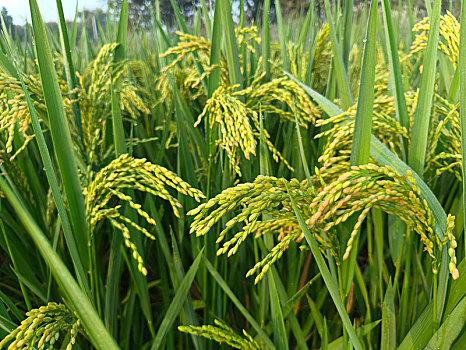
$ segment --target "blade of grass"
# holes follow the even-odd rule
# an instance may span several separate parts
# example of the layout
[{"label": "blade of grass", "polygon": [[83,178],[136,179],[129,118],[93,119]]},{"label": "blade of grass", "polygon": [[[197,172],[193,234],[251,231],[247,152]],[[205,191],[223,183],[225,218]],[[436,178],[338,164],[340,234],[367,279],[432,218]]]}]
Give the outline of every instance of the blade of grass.
[{"label": "blade of grass", "polygon": [[112,121],[114,144],[116,157],[117,157],[128,152],[126,147],[124,129],[123,124],[118,97],[114,90],[113,77],[110,78],[111,102]]},{"label": "blade of grass", "polygon": [[113,338],[110,335],[87,297],[81,290],[65,265],[58,255],[53,249],[41,230],[31,216],[25,209],[24,205],[14,193],[3,177],[0,177],[0,187],[3,193],[13,208],[32,239],[36,245],[40,253],[52,272],[57,282],[65,294],[69,302],[77,313],[79,318],[85,329],[87,334],[98,349],[106,350],[119,349]]},{"label": "blade of grass", "polygon": [[[394,31],[392,15],[389,0],[382,0],[382,4],[384,23],[384,28],[385,32],[387,49],[389,61],[390,75],[393,82],[395,104],[397,117],[401,125],[407,128],[409,127],[408,122],[408,115],[405,98],[399,57],[398,52],[397,42]],[[404,146],[407,150],[407,139]]]},{"label": "blade of grass", "polygon": [[342,56],[345,66],[348,70],[348,64],[351,47],[351,41],[353,25],[353,12],[354,0],[346,0],[344,6],[344,16],[343,35]]},{"label": "blade of grass", "polygon": [[244,306],[240,300],[238,299],[225,281],[220,275],[212,264],[204,257],[203,262],[215,280],[228,296],[232,302],[238,309],[248,321],[268,348],[272,350],[276,349],[274,344],[267,335],[255,319],[248,311]]},{"label": "blade of grass", "polygon": [[[3,224],[3,220],[0,219],[0,228],[8,250],[7,249],[14,270],[18,270],[19,267],[15,258],[15,255],[12,250]],[[23,283],[19,282],[20,288],[27,308],[29,311],[32,307],[28,293]],[[21,313],[17,313],[18,309],[14,305],[10,306],[9,305],[10,310],[15,314],[18,319],[21,319],[22,317]],[[2,292],[0,290],[0,298],[7,304],[4,299]],[[13,310],[12,306],[14,306]]]},{"label": "blade of grass", "polygon": [[[117,327],[117,313],[114,306],[118,302],[119,292],[119,286],[121,275],[121,255],[120,248],[122,241],[121,234],[115,229],[112,237],[109,261],[108,270],[113,272],[107,274],[104,311],[106,324],[115,335]],[[124,128],[120,109],[119,98],[119,94],[115,93],[113,77],[110,77],[111,103],[113,138],[116,157],[128,152],[125,141]],[[117,36],[117,42],[120,44],[115,51],[115,62],[121,61],[126,57],[127,43],[128,9],[128,5],[127,0],[124,0],[121,7],[118,31]],[[148,316],[146,311],[145,313],[151,330],[152,320]],[[140,292],[141,304],[143,304],[145,293]],[[136,287],[140,287],[140,281],[135,281]],[[151,303],[147,302],[144,309]],[[137,280],[143,279],[138,275]]]},{"label": "blade of grass", "polygon": [[[105,295],[104,316],[106,326],[108,327],[113,336],[116,334],[117,326],[117,308],[114,307],[118,302],[120,294],[121,264],[121,258],[120,247],[123,241],[121,233],[114,229],[111,242],[108,266],[109,273],[107,274]],[[117,157],[127,152],[127,148],[125,143],[125,139],[121,114],[117,97],[114,92],[112,77],[110,77],[111,101],[113,136],[114,140],[115,156]]]},{"label": "blade of grass", "polygon": [[243,81],[241,73],[240,62],[238,58],[239,57],[239,53],[236,40],[236,36],[234,26],[231,5],[229,0],[219,0],[221,3],[220,9],[222,18],[222,22],[224,31],[224,35],[226,52],[226,56],[229,69],[230,83],[232,85],[239,84],[239,88],[242,89],[243,85]]},{"label": "blade of grass", "polygon": [[466,322],[466,298],[465,296],[443,322],[442,325],[433,336],[427,345],[426,349],[433,349],[446,350],[450,349],[452,344],[461,332]]},{"label": "blade of grass", "polygon": [[158,330],[154,341],[151,347],[151,350],[161,349],[163,341],[167,333],[173,324],[173,323],[178,316],[183,306],[192,284],[195,276],[197,272],[201,259],[203,256],[203,251],[201,251],[196,258],[189,269],[185,276],[181,282],[177,291],[167,311]]},{"label": "blade of grass", "polygon": [[[463,213],[464,223],[466,223],[466,180],[466,168],[465,164],[466,154],[466,0],[462,0],[461,5],[460,33],[459,56],[459,61],[457,71],[459,68],[460,94],[460,114],[461,136],[462,144],[461,142],[462,162],[462,185],[463,191],[462,195],[463,205]],[[466,239],[465,241],[465,248],[466,246]]]},{"label": "blade of grass", "polygon": [[270,303],[271,308],[272,326],[273,324],[274,344],[280,349],[289,349],[288,344],[285,327],[282,310],[278,294],[273,275],[273,273],[269,273],[267,277],[269,285]]},{"label": "blade of grass", "polygon": [[411,132],[411,139],[408,157],[408,164],[418,175],[423,176],[427,144],[428,135],[435,83],[440,24],[441,6],[441,0],[435,0],[430,21],[430,27],[426,51],[423,61],[423,72],[421,78],[421,85],[419,91],[419,96],[414,118],[414,123]]},{"label": "blade of grass", "polygon": [[263,69],[266,74],[265,77],[265,81],[268,81],[270,78],[270,61],[269,63],[270,57],[270,29],[269,18],[270,0],[265,0],[263,9],[262,38],[262,59]]},{"label": "blade of grass", "polygon": [[[173,264],[176,275],[177,280],[176,281],[178,285],[174,288],[179,288],[179,284],[185,276],[185,270],[184,270],[182,257],[180,255],[179,249],[177,244],[176,239],[171,228],[170,229],[170,235],[172,244],[173,258]],[[197,326],[198,322],[196,314],[193,305],[192,300],[190,295],[188,293],[184,307],[185,318],[189,323],[191,325]],[[194,344],[195,349],[203,349],[202,340],[195,336],[191,336],[192,340]],[[165,239],[164,235],[162,239]],[[165,240],[164,244],[167,244]]]},{"label": "blade of grass", "polygon": [[338,82],[338,89],[340,96],[342,100],[343,108],[346,109],[353,104],[353,98],[352,98],[348,79],[348,75],[344,65],[336,34],[336,31],[333,19],[330,10],[329,0],[325,0],[325,8],[328,24],[329,22],[329,34],[331,42],[333,57],[334,66],[336,74],[336,78]]},{"label": "blade of grass", "polygon": [[382,350],[391,350],[396,349],[396,318],[395,313],[394,294],[392,285],[389,282],[386,292],[384,300],[382,307],[382,324],[381,347]]},{"label": "blade of grass", "polygon": [[[393,23],[392,15],[389,0],[383,0],[382,3],[383,13],[386,50],[388,54],[389,73],[390,83],[394,91],[394,98],[397,118],[401,125],[408,129],[409,129],[408,116],[401,72],[397,43],[397,37]],[[392,255],[396,261],[396,255],[399,250],[399,244],[402,242],[401,235],[405,230],[405,225],[401,220],[391,217],[389,219],[389,235],[390,243],[396,243],[394,244],[390,244]],[[402,159],[406,160],[406,153],[408,149],[408,140],[402,137]]]},{"label": "blade of grass", "polygon": [[297,344],[298,348],[303,349],[303,350],[308,349],[306,342],[306,336],[302,329],[297,317],[292,310],[294,303],[299,299],[299,295],[295,295],[288,299],[288,295],[282,280],[275,266],[272,266],[272,270],[271,273],[273,273],[276,290],[278,294],[283,317],[287,319],[290,327],[296,339]]},{"label": "blade of grass", "polygon": [[[157,224],[155,227],[158,233],[157,238],[161,250],[166,262],[169,272],[170,278],[175,289],[178,289],[181,282],[185,276],[185,271],[180,260],[178,247],[175,240],[170,232],[172,239],[173,256],[170,250],[168,242],[161,222],[153,200],[152,198],[148,198],[150,208],[153,217]],[[187,323],[190,325],[198,326],[198,322],[191,297],[188,294],[187,301],[184,306],[184,310]],[[191,337],[196,348],[203,349],[202,343],[199,339],[199,337],[193,336]]]},{"label": "blade of grass", "polygon": [[[210,60],[210,66],[220,65],[221,53],[221,35],[222,29],[221,24],[220,1],[216,1],[214,13],[212,34]],[[210,98],[215,90],[217,89],[220,81],[220,66],[213,69],[209,77],[208,90],[208,97]],[[206,123],[207,126],[210,123]]]},{"label": "blade of grass", "polygon": [[302,138],[299,125],[297,118],[296,111],[295,113],[295,118],[296,132],[298,140],[299,152],[304,172],[309,183],[310,184],[312,184],[311,175],[309,169],[309,168],[305,154],[303,145]]},{"label": "blade of grass", "polygon": [[207,5],[205,0],[201,0],[202,11],[203,13],[204,23],[205,29],[209,38],[212,38],[212,28],[211,24],[210,15],[209,16]]},{"label": "blade of grass", "polygon": [[73,53],[75,51],[77,39],[77,27],[78,13],[79,13],[78,9],[78,5],[79,1],[76,1],[75,14],[75,15],[71,32],[70,45],[70,47]]},{"label": "blade of grass", "polygon": [[[415,323],[404,338],[401,344],[399,345],[398,350],[420,349],[425,347],[432,337],[434,328],[433,327],[433,308],[434,304],[432,300],[424,309],[424,310],[417,318]],[[448,291],[447,302],[445,309],[445,317],[448,317],[461,300],[466,294],[466,260],[463,260],[458,267],[459,273],[459,278],[451,283]]]},{"label": "blade of grass", "polygon": [[300,227],[310,247],[315,259],[322,277],[335,305],[346,330],[353,345],[356,350],[363,349],[362,344],[355,331],[340,297],[340,294],[337,282],[330,273],[330,272],[321,253],[317,242],[307,226],[301,213],[288,188],[287,188],[290,200]]},{"label": "blade of grass", "polygon": [[326,318],[324,315],[323,322],[323,326],[321,344],[321,350],[328,350],[329,346],[328,341],[329,341],[328,337],[328,328]]},{"label": "blade of grass", "polygon": [[185,20],[183,16],[182,15],[177,3],[176,4],[176,0],[170,0],[171,4],[173,8],[178,25],[179,28],[185,33],[189,33],[187,25]]},{"label": "blade of grass", "polygon": [[36,111],[28,90],[20,73],[16,66],[14,67],[21,83],[26,99],[31,117],[31,121],[36,138],[43,164],[55,204],[62,223],[63,232],[78,279],[78,281],[84,291],[89,294],[89,287],[85,271],[86,261],[83,262],[73,232],[70,220],[62,197],[61,197],[58,180],[54,169],[52,161]]},{"label": "blade of grass", "polygon": [[37,52],[40,74],[43,86],[43,90],[49,118],[54,148],[57,159],[69,209],[72,226],[78,250],[85,269],[87,269],[88,261],[88,252],[87,248],[88,240],[88,230],[85,212],[84,199],[82,190],[75,161],[75,156],[69,128],[55,69],[44,25],[36,0],[29,0],[34,34],[35,45]]},{"label": "blade of grass", "polygon": [[313,19],[313,14],[314,0],[311,0],[306,16],[305,21],[303,26],[299,31],[299,33],[298,38],[296,42],[297,46],[300,46],[304,48],[306,41],[308,37],[309,31],[310,26]]},{"label": "blade of grass", "polygon": [[290,67],[288,55],[287,50],[287,42],[285,34],[285,30],[284,26],[282,13],[281,9],[280,0],[275,0],[275,8],[278,28],[279,32],[280,47],[283,69],[287,71],[288,71]]},{"label": "blade of grass", "polygon": [[[63,54],[65,72],[68,86],[68,90],[70,94],[70,99],[75,100],[76,98],[76,94],[74,91],[76,87],[76,72],[75,72],[71,54],[72,52],[70,46],[68,33],[61,0],[56,0],[57,9],[58,13],[60,41],[62,49],[62,56]],[[80,111],[77,103],[73,103],[71,106],[74,118],[75,124],[78,130],[78,133],[81,139],[83,139],[83,134]]]},{"label": "blade of grass", "polygon": [[[363,337],[370,333],[373,329],[377,327],[381,321],[379,320],[378,320],[366,325],[362,325],[362,326],[356,329],[356,334],[361,337]],[[341,350],[348,349],[348,344],[345,344],[344,341],[343,337],[339,337],[339,338],[333,341],[329,344],[328,345],[328,349],[331,350]]]},{"label": "blade of grass", "polygon": [[[375,72],[376,60],[377,56],[376,52],[377,40],[377,21],[378,1],[371,1],[370,12],[367,24],[366,36],[361,71],[359,94],[356,113],[350,160],[350,166],[365,164],[369,162],[370,146],[370,137],[372,129],[372,120],[374,96]],[[342,275],[344,279],[343,288],[343,294],[346,296],[350,290],[354,275],[354,271],[358,254],[359,234],[354,243],[355,247],[348,256],[343,258],[344,260],[341,267]]]},{"label": "blade of grass", "polygon": [[350,165],[358,165],[365,164],[369,161],[370,147],[370,136],[372,128],[372,121],[374,94],[375,75],[377,39],[377,21],[378,1],[371,1],[370,12],[367,28],[361,71],[360,85],[355,122],[350,162]]},{"label": "blade of grass", "polygon": [[18,78],[18,76],[15,69],[13,65],[8,59],[6,55],[0,50],[0,68],[2,71],[3,72],[8,75],[15,78]]},{"label": "blade of grass", "polygon": [[121,7],[120,14],[117,36],[116,40],[119,44],[115,51],[115,61],[118,62],[126,58],[127,42],[128,20],[128,0],[123,0]]},{"label": "blade of grass", "polygon": [[[218,0],[215,4],[215,9],[214,14],[211,45],[210,62],[210,66],[218,66],[213,69],[210,75],[208,83],[208,97],[210,98],[219,85],[221,76],[220,64],[221,56],[221,33],[222,29],[221,22],[221,13],[220,8],[221,2]],[[205,125],[205,134],[209,152],[208,157],[208,166],[207,187],[206,194],[207,198],[210,198],[212,181],[211,180],[213,169],[213,158],[215,137],[210,128],[210,123],[206,122]],[[203,275],[206,276],[205,270]]]}]

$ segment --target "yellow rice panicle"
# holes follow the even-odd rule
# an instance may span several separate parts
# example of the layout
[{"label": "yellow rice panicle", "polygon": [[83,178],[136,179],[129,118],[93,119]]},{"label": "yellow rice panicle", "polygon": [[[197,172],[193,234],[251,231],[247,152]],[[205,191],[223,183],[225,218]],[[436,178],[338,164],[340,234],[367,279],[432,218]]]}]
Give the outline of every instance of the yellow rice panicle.
[{"label": "yellow rice panicle", "polygon": [[57,343],[58,344],[60,338],[65,339],[69,336],[66,350],[71,350],[76,342],[77,335],[81,330],[81,324],[75,313],[70,310],[64,305],[53,302],[49,302],[46,306],[42,306],[37,309],[32,309],[26,313],[27,318],[23,320],[19,326],[15,329],[0,342],[0,349],[11,341],[8,350],[37,348],[39,350],[51,348]]},{"label": "yellow rice panicle", "polygon": [[232,348],[248,350],[260,350],[261,348],[259,344],[244,330],[242,336],[236,333],[233,329],[217,319],[214,320],[215,325],[191,326],[182,326],[178,327],[179,331],[199,336],[216,341],[221,344],[225,344]]},{"label": "yellow rice panicle", "polygon": [[[200,201],[204,196],[200,191],[192,187],[172,172],[163,167],[149,162],[144,159],[136,159],[124,154],[99,171],[85,189],[86,203],[86,212],[91,234],[99,221],[107,219],[117,228],[121,230],[124,237],[126,246],[132,250],[133,257],[138,263],[138,267],[142,274],[147,274],[147,270],[144,266],[142,258],[131,238],[130,228],[137,231],[151,239],[156,239],[147,229],[125,216],[121,213],[122,203],[125,203],[135,211],[141,219],[151,226],[155,226],[156,222],[130,195],[126,194],[128,189],[132,189],[157,196],[169,202],[175,214],[179,216],[177,208],[181,206],[176,198],[169,193],[166,187],[172,187],[176,191]],[[114,205],[115,200],[119,205]]]}]

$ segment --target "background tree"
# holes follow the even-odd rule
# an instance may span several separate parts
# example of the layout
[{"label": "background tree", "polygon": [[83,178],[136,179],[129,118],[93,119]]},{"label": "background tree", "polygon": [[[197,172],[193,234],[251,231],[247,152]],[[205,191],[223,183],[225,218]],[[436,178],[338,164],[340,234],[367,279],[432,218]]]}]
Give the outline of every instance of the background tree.
[{"label": "background tree", "polygon": [[[151,17],[151,11],[155,11],[155,0],[128,0],[128,10],[130,25],[134,27],[147,27],[151,25],[150,21]],[[174,25],[176,22],[174,11],[170,0],[160,0],[159,3],[162,20],[165,25],[170,26]],[[200,1],[190,0],[175,0],[181,12],[188,21],[190,20],[196,11],[201,6]],[[119,10],[121,7],[122,0],[109,0],[108,4],[111,11]],[[205,1],[208,3],[211,1]]]},{"label": "background tree", "polygon": [[[8,14],[8,10],[4,7],[2,7],[1,14],[6,27],[8,30],[12,30],[13,24],[13,17]],[[2,24],[0,21],[0,30],[2,30],[4,29]]]}]

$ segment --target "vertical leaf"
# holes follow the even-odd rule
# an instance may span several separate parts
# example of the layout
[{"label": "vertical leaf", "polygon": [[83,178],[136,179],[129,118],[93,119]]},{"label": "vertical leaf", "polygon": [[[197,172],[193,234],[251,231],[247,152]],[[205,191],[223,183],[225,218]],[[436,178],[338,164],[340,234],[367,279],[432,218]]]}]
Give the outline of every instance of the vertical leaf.
[{"label": "vertical leaf", "polygon": [[120,44],[115,51],[115,61],[120,61],[126,57],[127,43],[127,39],[128,17],[128,0],[123,0],[121,7],[120,14],[117,37],[116,41]]},{"label": "vertical leaf", "polygon": [[300,227],[310,247],[315,259],[322,277],[329,292],[336,307],[345,328],[355,349],[358,350],[362,350],[363,347],[355,331],[340,297],[340,294],[337,282],[330,272],[326,264],[323,256],[316,240],[310,231],[297,205],[292,196],[288,191],[289,198],[293,208]]},{"label": "vertical leaf", "polygon": [[372,127],[372,121],[374,94],[375,72],[376,61],[377,33],[377,21],[378,1],[371,1],[370,13],[367,28],[361,73],[360,86],[359,93],[352,146],[350,164],[355,165],[365,164],[369,161],[370,147],[370,138]]},{"label": "vertical leaf", "polygon": [[280,2],[279,0],[275,0],[275,7],[277,19],[277,23],[279,31],[280,46],[282,61],[282,63],[284,70],[288,71],[290,67],[289,66],[289,60],[287,50],[287,43],[284,26],[282,13],[281,10]]},{"label": "vertical leaf", "polygon": [[270,61],[269,63],[270,55],[270,29],[269,18],[270,0],[265,0],[264,3],[263,15],[262,32],[263,30],[262,39],[262,59],[263,69],[266,74],[266,80],[270,79]]},{"label": "vertical leaf", "polygon": [[387,288],[384,300],[382,307],[382,324],[381,347],[382,350],[391,350],[396,349],[396,320],[393,288],[390,282]]},{"label": "vertical leaf", "polygon": [[[56,0],[56,2],[59,20],[59,31],[63,57],[64,61],[64,65],[66,77],[71,99],[76,99],[76,95],[73,91],[75,90],[76,86],[76,72],[75,72],[71,54],[72,53],[69,41],[69,38],[66,26],[66,22],[64,16],[61,0]],[[82,128],[80,111],[78,105],[74,102],[71,107],[72,107],[73,117],[74,115],[74,121],[81,139],[83,138],[83,133]]]},{"label": "vertical leaf", "polygon": [[421,78],[421,85],[419,91],[418,102],[414,118],[414,122],[411,134],[411,140],[408,159],[408,163],[419,176],[423,176],[426,152],[428,133],[430,122],[430,118],[433,101],[436,71],[439,36],[441,5],[441,0],[435,0],[430,21],[430,27],[426,51],[423,63],[423,70]]},{"label": "vertical leaf", "polygon": [[270,350],[275,350],[276,348],[274,344],[254,318],[244,306],[240,300],[236,296],[226,282],[221,276],[212,264],[204,256],[203,262],[209,271],[212,276],[230,299],[231,301],[236,307],[243,315],[248,321],[257,333],[261,339]]},{"label": "vertical leaf", "polygon": [[[222,29],[221,24],[220,1],[216,1],[215,6],[213,22],[212,35],[211,45],[210,64],[212,66],[220,64],[221,54],[221,35]],[[220,65],[212,70],[209,78],[208,87],[208,97],[210,98],[215,90],[217,89],[220,81]]]},{"label": "vertical leaf", "polygon": [[239,84],[241,90],[243,84],[239,59],[239,53],[237,45],[232,13],[231,5],[229,0],[218,0],[222,3],[220,7],[224,32],[225,45],[226,51],[226,56],[229,69],[230,81],[230,85]]},{"label": "vertical leaf", "polygon": [[285,350],[289,348],[286,333],[284,322],[283,315],[278,294],[273,275],[273,273],[269,273],[267,277],[269,284],[270,301],[271,309],[272,324],[273,326],[274,342],[278,349],[282,349]]},{"label": "vertical leaf", "polygon": [[69,271],[58,255],[54,250],[41,230],[23,204],[18,198],[2,176],[0,178],[0,187],[5,196],[17,214],[19,219],[36,245],[40,253],[52,272],[59,285],[64,292],[69,302],[77,313],[80,320],[90,338],[97,349],[106,350],[115,350],[119,349],[113,338],[109,334],[95,310],[87,297],[81,290]]},{"label": "vertical leaf", "polygon": [[461,128],[462,150],[462,166],[463,206],[463,214],[466,222],[466,180],[466,168],[465,164],[466,154],[466,0],[462,0],[461,9],[461,18],[459,54],[459,65],[458,63],[460,86],[460,120]]},{"label": "vertical leaf", "polygon": [[464,297],[458,304],[455,308],[448,316],[444,321],[442,325],[432,337],[428,344],[427,343],[426,349],[430,349],[449,350],[456,339],[463,329],[463,328],[466,323],[466,297]]},{"label": "vertical leaf", "polygon": [[327,18],[329,25],[329,33],[330,37],[333,56],[333,61],[337,80],[338,84],[338,90],[343,104],[343,108],[346,109],[353,104],[353,100],[351,94],[348,78],[347,72],[344,65],[336,34],[336,31],[333,19],[330,10],[329,0],[325,0],[325,7]]},{"label": "vertical leaf", "polygon": [[167,333],[173,324],[174,321],[180,312],[183,306],[190,289],[199,266],[200,261],[203,256],[203,251],[201,251],[196,258],[183,279],[180,284],[172,301],[163,319],[156,336],[151,348],[151,350],[161,349],[163,341]]},{"label": "vertical leaf", "polygon": [[73,145],[61,94],[45,29],[36,0],[30,0],[31,15],[40,73],[46,105],[50,123],[50,127],[54,147],[70,213],[71,220],[79,254],[83,262],[84,267],[86,270],[88,259],[88,252],[87,248],[88,238],[88,230],[85,212],[84,199],[76,165]]},{"label": "vertical leaf", "polygon": [[353,12],[354,0],[346,0],[344,6],[344,15],[343,38],[343,45],[342,50],[343,62],[348,70],[348,63],[351,47],[352,30],[353,22]]},{"label": "vertical leaf", "polygon": [[383,15],[387,49],[389,61],[390,73],[394,90],[394,95],[396,111],[398,119],[401,125],[407,128],[409,127],[408,122],[408,115],[404,93],[402,76],[398,52],[397,42],[394,31],[392,15],[389,0],[382,0]]}]

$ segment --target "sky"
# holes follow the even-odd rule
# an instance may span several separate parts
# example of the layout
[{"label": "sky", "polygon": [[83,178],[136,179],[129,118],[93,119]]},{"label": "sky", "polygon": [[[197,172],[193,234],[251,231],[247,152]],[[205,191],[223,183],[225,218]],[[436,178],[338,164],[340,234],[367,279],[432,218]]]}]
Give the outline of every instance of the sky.
[{"label": "sky", "polygon": [[[24,24],[27,18],[30,23],[29,0],[0,0],[0,8],[5,7],[13,18],[14,24]],[[45,22],[53,21],[57,21],[56,0],[37,0],[41,14]],[[106,8],[107,0],[79,0],[79,10],[85,9]],[[62,0],[63,9],[64,9],[65,18],[70,20],[74,19],[77,0]]]}]

